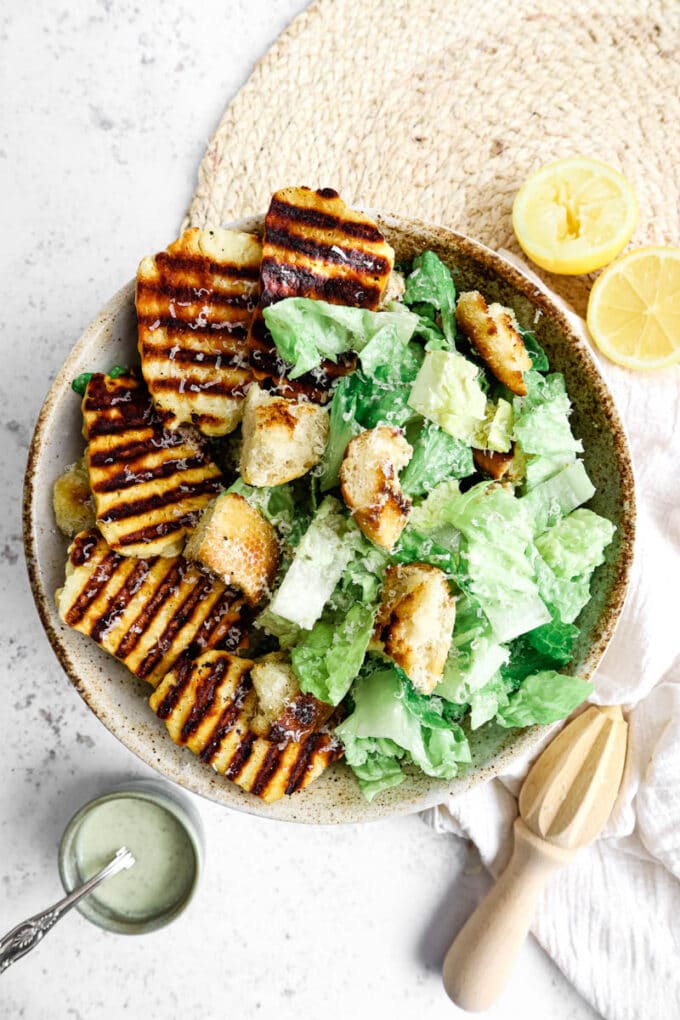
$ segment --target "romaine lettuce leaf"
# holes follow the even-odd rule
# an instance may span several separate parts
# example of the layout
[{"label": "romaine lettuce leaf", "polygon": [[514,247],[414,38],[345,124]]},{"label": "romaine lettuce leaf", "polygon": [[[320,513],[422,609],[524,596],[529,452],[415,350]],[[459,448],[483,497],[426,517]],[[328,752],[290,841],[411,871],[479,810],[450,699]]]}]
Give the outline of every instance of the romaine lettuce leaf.
[{"label": "romaine lettuce leaf", "polygon": [[460,551],[461,569],[468,579],[467,590],[479,603],[490,623],[497,641],[503,643],[550,620],[550,615],[539,595],[529,554],[534,552],[531,523],[521,500],[503,488],[483,482],[444,503],[439,512],[441,518],[459,531],[464,538]]},{"label": "romaine lettuce leaf", "polygon": [[428,492],[448,477],[461,478],[471,475],[475,469],[471,449],[464,442],[449,435],[432,422],[425,421],[413,444],[413,454],[400,479],[402,489],[411,496],[419,496]]},{"label": "romaine lettuce leaf", "polygon": [[507,662],[510,654],[508,649],[495,640],[491,634],[476,639],[466,648],[452,647],[445,666],[442,679],[435,688],[435,694],[457,704],[469,702],[472,694],[486,685],[497,673],[501,666]]},{"label": "romaine lettuce leaf", "polygon": [[549,362],[547,356],[538,341],[534,333],[528,330],[519,329],[526,349],[532,361],[532,369],[537,372],[545,372],[549,371]]},{"label": "romaine lettuce leaf", "polygon": [[513,412],[512,405],[505,399],[499,398],[497,402],[487,401],[484,421],[480,422],[475,432],[473,446],[478,449],[488,450],[504,453],[509,451],[512,445],[513,425]]},{"label": "romaine lettuce leaf", "polygon": [[536,540],[536,546],[543,559],[551,568],[557,577],[570,579],[586,574],[592,574],[595,568],[604,562],[604,551],[613,538],[615,527],[612,522],[588,509],[583,508],[575,510],[540,535]]},{"label": "romaine lettuce leaf", "polygon": [[302,691],[313,695],[320,700],[336,705],[343,699],[360,669],[373,632],[376,607],[355,603],[344,614],[330,614],[330,618],[325,615],[291,650],[291,661]]},{"label": "romaine lettuce leaf", "polygon": [[[372,671],[366,672],[357,679],[352,690],[354,710],[336,729],[336,735],[344,744],[346,761],[353,768],[362,767],[379,755],[413,763],[429,776],[448,779],[456,775],[461,764],[471,761],[470,749],[464,731],[453,721],[445,728],[427,726],[409,709],[404,690],[405,681],[398,670],[391,667],[379,666]],[[357,776],[361,783],[361,770]]]},{"label": "romaine lettuce leaf", "polygon": [[612,540],[615,528],[610,521],[586,509],[575,511],[541,534],[536,540],[537,555],[535,562],[536,577],[544,600],[549,604],[557,618],[565,624],[572,623],[590,598],[590,580],[594,569],[604,561],[604,550]]},{"label": "romaine lettuce leaf", "polygon": [[496,718],[500,725],[506,727],[524,727],[539,723],[545,724],[554,722],[567,716],[591,694],[593,689],[592,685],[579,677],[564,675],[551,670],[545,670],[526,677],[518,689],[509,696],[508,705],[499,708]]},{"label": "romaine lettuce leaf", "polygon": [[508,705],[509,699],[509,685],[498,672],[490,679],[486,685],[472,694],[470,698],[470,728],[474,731],[495,717],[500,710]]},{"label": "romaine lettuce leaf", "polygon": [[296,624],[284,619],[271,611],[271,607],[267,606],[255,617],[255,625],[268,634],[278,639],[281,649],[288,649],[297,643],[306,632]]},{"label": "romaine lettuce leaf", "polygon": [[332,399],[329,418],[329,436],[320,468],[319,481],[321,491],[325,492],[339,484],[339,471],[347,445],[362,429],[356,418],[358,401],[358,391],[352,376],[341,378],[336,388]]},{"label": "romaine lettuce leaf", "polygon": [[568,453],[574,455],[583,449],[581,441],[574,438],[569,421],[571,407],[562,374],[554,374],[544,377],[531,369],[524,377],[528,387],[528,394],[524,397],[515,397],[513,402],[514,414],[514,436],[525,454],[540,454],[552,456]]},{"label": "romaine lettuce leaf", "polygon": [[565,665],[573,659],[573,645],[579,633],[579,628],[570,623],[563,623],[558,620],[553,620],[530,632],[525,635],[526,640],[537,652],[549,658],[558,665]]},{"label": "romaine lettuce leaf", "polygon": [[487,402],[485,393],[480,384],[480,371],[472,362],[455,352],[436,350],[427,353],[410,393],[409,402],[410,406],[454,437],[463,440],[469,445],[473,444],[479,424],[485,419]]},{"label": "romaine lettuce leaf", "polygon": [[372,312],[365,309],[332,304],[323,301],[304,298],[286,298],[264,309],[263,316],[280,356],[292,366],[289,375],[292,380],[318,367],[325,358],[336,361],[339,355],[351,350],[361,351],[382,331],[388,330],[392,341],[405,342],[412,336],[417,323],[417,317],[405,308],[395,311]]},{"label": "romaine lettuce leaf", "polygon": [[450,271],[433,251],[425,251],[413,260],[413,268],[406,280],[403,302],[409,306],[428,306],[440,314],[443,333],[450,348],[455,350],[455,338],[456,334],[455,315],[456,291]]},{"label": "romaine lettuce leaf", "polygon": [[567,453],[552,456],[544,455],[530,455],[525,458],[526,462],[524,486],[524,491],[528,492],[537,485],[557,474],[576,460],[573,454]]},{"label": "romaine lettuce leaf", "polygon": [[406,563],[419,562],[440,568],[451,580],[461,581],[458,554],[438,544],[431,535],[424,534],[407,525],[393,551],[393,557],[397,562]]},{"label": "romaine lettuce leaf", "polygon": [[352,530],[357,534],[356,528],[350,520],[342,514],[340,502],[331,497],[326,497],[297,546],[293,560],[271,602],[269,607],[273,613],[305,629],[311,629],[320,616],[353,553]]},{"label": "romaine lettuce leaf", "polygon": [[582,462],[577,460],[542,482],[534,486],[520,501],[532,522],[534,534],[539,535],[558,521],[559,519],[589,500],[595,494],[595,488],[589,478]]},{"label": "romaine lettuce leaf", "polygon": [[353,764],[352,769],[357,779],[364,798],[370,803],[381,791],[400,785],[406,779],[398,760],[403,757],[405,752],[391,741],[376,741],[376,746],[382,746],[390,751],[389,755],[378,750],[368,752],[362,764]]}]

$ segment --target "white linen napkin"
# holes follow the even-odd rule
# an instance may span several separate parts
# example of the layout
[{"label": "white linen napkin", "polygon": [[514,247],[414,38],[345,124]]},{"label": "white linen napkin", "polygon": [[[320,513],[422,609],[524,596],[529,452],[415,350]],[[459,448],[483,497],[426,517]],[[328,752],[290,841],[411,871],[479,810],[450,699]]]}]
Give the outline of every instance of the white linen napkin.
[{"label": "white linen napkin", "polygon": [[[581,994],[608,1020],[680,1020],[680,402],[680,368],[645,374],[620,368],[594,355],[614,396],[630,438],[635,470],[638,511],[636,553],[628,599],[614,638],[596,674],[593,702],[624,705],[630,725],[628,760],[622,790],[612,816],[601,838],[553,878],[540,900],[531,932]],[[511,849],[512,824],[517,812],[516,795],[536,750],[510,772],[423,814],[438,831],[450,831],[473,840],[485,865],[496,875],[503,868]],[[577,332],[588,339],[586,323],[569,308],[515,255],[501,252],[564,308]]]}]

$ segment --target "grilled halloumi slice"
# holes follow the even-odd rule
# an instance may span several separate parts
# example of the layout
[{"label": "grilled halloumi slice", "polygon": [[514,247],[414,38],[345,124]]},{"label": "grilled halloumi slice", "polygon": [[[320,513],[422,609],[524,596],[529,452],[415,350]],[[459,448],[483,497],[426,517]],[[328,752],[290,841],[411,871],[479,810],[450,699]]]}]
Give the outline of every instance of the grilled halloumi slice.
[{"label": "grilled halloumi slice", "polygon": [[164,427],[156,414],[145,386],[131,373],[114,379],[97,372],[90,379],[82,403],[85,437],[88,441],[86,456],[98,527],[111,548],[125,556],[175,555],[181,551],[186,535],[196,524],[200,513],[221,488],[221,473],[208,455],[198,434],[190,430],[171,432]]},{"label": "grilled halloumi slice", "polygon": [[363,213],[349,208],[334,189],[312,190],[306,187],[290,187],[274,192],[266,215],[261,276],[263,305],[292,296],[322,299],[330,302],[376,310],[386,288],[394,262],[394,252],[372,219]]},{"label": "grilled halloumi slice", "polygon": [[341,744],[327,732],[313,732],[302,740],[277,741],[258,736],[250,724],[257,710],[257,695],[253,687],[251,673],[253,662],[221,651],[208,651],[191,662],[185,660],[165,677],[150,698],[150,706],[164,722],[173,740],[178,744],[186,746],[204,762],[242,788],[270,803],[307,786],[342,754]]},{"label": "grilled halloumi slice", "polygon": [[[370,217],[347,206],[333,189],[312,190],[305,187],[291,187],[275,192],[265,218],[261,278],[261,305],[266,306],[284,298],[301,297],[376,310],[385,294],[394,262],[394,252]],[[284,396],[304,396],[320,403],[327,402],[333,380],[352,371],[357,363],[355,354],[341,355],[337,363],[327,360],[316,370],[292,381],[287,378],[287,366],[279,357],[262,315],[259,311],[253,318],[248,339],[250,362],[255,378],[261,381],[271,378],[277,391]]]},{"label": "grilled halloumi slice", "polygon": [[442,676],[450,645],[455,621],[455,602],[451,595],[445,574],[438,568],[422,563],[390,565],[387,570],[376,621],[375,637],[380,647],[404,670],[416,688],[426,694],[430,694]]},{"label": "grilled halloumi slice", "polygon": [[339,472],[341,492],[346,505],[352,512],[357,525],[370,540],[389,550],[393,548],[407,522],[412,505],[399,484],[398,473],[410,461],[413,451],[400,429],[383,425],[362,432],[348,443]]},{"label": "grilled halloumi slice", "polygon": [[522,374],[531,368],[532,362],[527,352],[513,310],[496,303],[489,305],[478,291],[460,293],[455,312],[457,324],[483,359],[491,372],[515,394],[525,396],[528,390]]},{"label": "grilled halloumi slice", "polygon": [[60,617],[67,625],[91,637],[104,649],[122,662],[138,677],[156,685],[183,654],[195,655],[207,648],[219,647],[237,651],[248,637],[249,614],[239,593],[204,573],[181,557],[158,557],[134,559],[116,554],[95,529],[77,535],[69,549],[64,586],[55,595]]},{"label": "grilled halloumi slice", "polygon": [[206,230],[190,228],[164,252],[143,259],[138,269],[136,296],[138,323],[138,341],[143,373],[156,407],[170,429],[185,423],[194,423],[206,435],[219,436],[231,432],[240,420],[243,397],[250,378],[247,347],[247,328],[258,298],[261,246],[259,238],[248,233],[217,228]]}]

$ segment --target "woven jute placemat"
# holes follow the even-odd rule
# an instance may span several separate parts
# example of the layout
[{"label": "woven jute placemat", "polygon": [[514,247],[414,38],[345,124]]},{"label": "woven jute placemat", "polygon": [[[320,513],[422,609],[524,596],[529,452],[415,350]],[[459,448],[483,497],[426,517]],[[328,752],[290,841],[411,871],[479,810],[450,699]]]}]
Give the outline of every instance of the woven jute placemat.
[{"label": "woven jute placemat", "polygon": [[[272,190],[291,184],[335,187],[348,202],[449,226],[496,248],[505,247],[519,252],[511,226],[512,199],[525,177],[543,162],[573,154],[593,156],[618,166],[632,182],[640,204],[640,222],[631,244],[678,243],[680,232],[680,4],[677,0],[538,0],[460,0],[318,0],[298,17],[272,47],[228,107],[205,153],[187,222],[200,226],[219,224],[266,209]],[[543,275],[544,279],[583,314],[591,279]]]}]

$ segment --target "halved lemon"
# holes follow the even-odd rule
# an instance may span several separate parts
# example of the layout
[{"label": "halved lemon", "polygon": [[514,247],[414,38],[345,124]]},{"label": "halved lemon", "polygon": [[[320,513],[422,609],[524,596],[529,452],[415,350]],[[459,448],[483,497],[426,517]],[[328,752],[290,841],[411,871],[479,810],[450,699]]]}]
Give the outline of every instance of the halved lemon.
[{"label": "halved lemon", "polygon": [[520,189],[513,204],[513,227],[521,248],[538,266],[552,272],[569,275],[585,274],[605,266],[619,254],[631,238],[638,219],[638,206],[632,187],[623,175],[609,165],[584,157],[570,157],[545,165],[531,175]]},{"label": "halved lemon", "polygon": [[680,360],[680,247],[643,247],[632,251],[614,263],[598,277],[590,294],[587,313],[587,323],[593,339],[600,350],[613,361],[628,368],[641,369],[663,368]]}]

